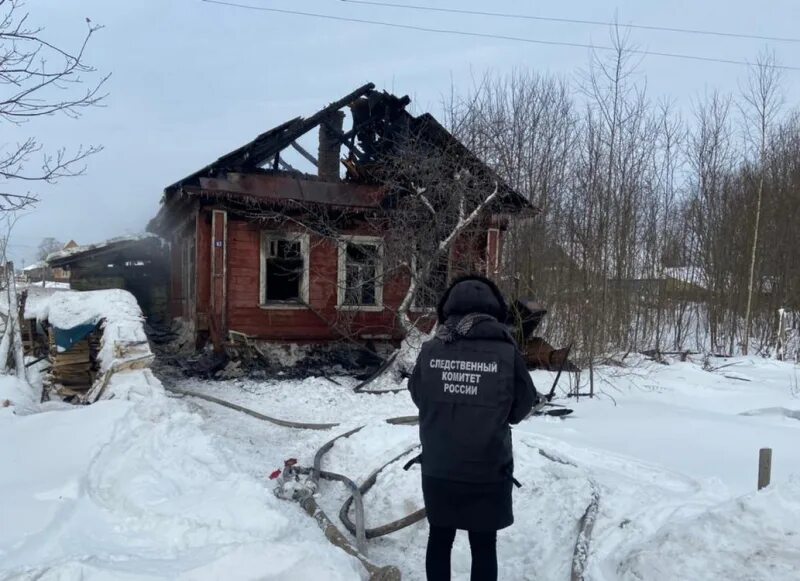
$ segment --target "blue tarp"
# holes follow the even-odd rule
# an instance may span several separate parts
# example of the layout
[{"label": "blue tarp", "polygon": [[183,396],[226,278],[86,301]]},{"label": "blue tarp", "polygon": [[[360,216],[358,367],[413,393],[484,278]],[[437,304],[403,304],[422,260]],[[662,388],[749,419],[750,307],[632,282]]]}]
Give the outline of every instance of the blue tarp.
[{"label": "blue tarp", "polygon": [[97,324],[83,324],[67,329],[54,328],[55,334],[55,340],[57,351],[62,352],[68,351],[77,343],[86,337],[97,328]]}]

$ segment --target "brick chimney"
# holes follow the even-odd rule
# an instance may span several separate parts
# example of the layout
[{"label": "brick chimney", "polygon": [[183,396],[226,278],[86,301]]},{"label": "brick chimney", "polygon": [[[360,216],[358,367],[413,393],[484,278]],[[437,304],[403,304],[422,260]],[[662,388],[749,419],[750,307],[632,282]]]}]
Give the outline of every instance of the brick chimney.
[{"label": "brick chimney", "polygon": [[318,172],[318,177],[323,181],[339,181],[339,177],[340,153],[341,145],[338,140],[339,136],[328,128],[329,126],[336,129],[341,133],[342,131],[345,113],[341,111],[333,111],[319,127]]}]

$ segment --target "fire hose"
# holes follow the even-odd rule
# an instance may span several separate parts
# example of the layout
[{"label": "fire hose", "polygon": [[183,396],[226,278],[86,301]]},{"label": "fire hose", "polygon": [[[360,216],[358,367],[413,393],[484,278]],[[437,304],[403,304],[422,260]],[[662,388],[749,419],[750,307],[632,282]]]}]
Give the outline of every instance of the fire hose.
[{"label": "fire hose", "polygon": [[[315,454],[312,468],[300,467],[292,461],[286,462],[281,481],[275,492],[278,497],[298,501],[307,513],[315,518],[331,542],[357,558],[370,574],[370,581],[398,581],[402,578],[400,572],[396,567],[390,566],[380,567],[367,560],[367,550],[366,543],[368,532],[365,528],[365,520],[363,504],[363,493],[370,487],[358,486],[349,478],[341,474],[322,470],[322,461],[325,454],[335,445],[336,441],[350,436],[360,431],[365,426],[361,426],[338,435],[321,446]],[[357,538],[355,549],[335,526],[318,505],[314,497],[320,479],[343,482],[349,489],[351,494],[340,513],[344,512],[347,517],[348,530]],[[296,481],[299,475],[308,475],[310,481],[298,489],[287,485]],[[353,524],[348,515],[349,508],[354,502],[356,520]],[[410,423],[412,417],[390,418],[397,421],[392,423]],[[425,513],[422,509],[422,515],[414,521],[408,522],[402,526],[408,526],[424,517]],[[385,467],[388,463],[371,475],[373,485],[378,472]],[[399,459],[401,455],[393,460]]]},{"label": "fire hose", "polygon": [[[366,558],[366,540],[390,534],[412,525],[425,518],[425,508],[416,511],[404,517],[378,527],[367,529],[365,523],[363,496],[376,484],[379,473],[420,446],[412,446],[388,461],[370,474],[360,486],[345,475],[322,470],[322,459],[339,439],[346,438],[362,430],[364,425],[338,435],[324,444],[316,451],[311,469],[287,462],[282,473],[283,482],[275,494],[282,498],[290,498],[297,501],[308,515],[313,517],[331,542],[360,561],[370,575],[370,581],[399,581],[401,577],[400,571],[394,566],[379,567]],[[591,478],[592,498],[579,522],[579,532],[573,554],[571,573],[571,581],[583,581],[592,530],[597,517],[600,497],[598,484]],[[316,502],[314,495],[320,479],[343,482],[350,491],[350,495],[344,503],[339,513],[340,520],[349,533],[356,537],[356,547],[353,547]],[[327,430],[341,425],[337,423],[316,423],[294,422],[271,417],[227,401],[210,396],[165,385],[166,390],[182,395],[199,398],[283,427],[298,429]],[[287,481],[299,475],[310,476],[311,486],[304,486],[294,491],[291,496],[281,495],[280,490]],[[418,416],[402,416],[386,419],[385,422],[394,425],[412,425],[418,422]],[[575,463],[538,448],[540,455],[553,462],[578,467]],[[350,508],[355,504],[355,523],[350,517]]]},{"label": "fire hose", "polygon": [[[362,554],[366,555],[366,543],[365,522],[362,493],[358,486],[351,480],[345,476],[335,473],[325,472],[324,477],[330,480],[337,480],[343,482],[351,491],[351,498],[355,500],[356,524],[351,532],[356,538],[356,545],[358,549]],[[313,485],[316,489],[319,479],[323,474],[321,468],[322,458],[334,445],[337,440],[346,438],[360,431],[365,426],[361,426],[339,435],[334,438],[319,448],[314,457],[314,465],[310,472]]]},{"label": "fire hose", "polygon": [[[359,496],[352,494],[344,503],[339,514],[340,520],[348,531],[355,535],[358,530],[358,511],[359,499],[374,486],[380,473],[390,465],[417,449],[420,445],[415,445],[390,460],[373,472],[362,484],[358,489]],[[381,526],[364,530],[365,539],[375,538],[396,532],[425,518],[426,512],[424,508],[416,511],[404,517]],[[356,523],[354,524],[349,516],[350,508],[355,500],[356,507]]]}]

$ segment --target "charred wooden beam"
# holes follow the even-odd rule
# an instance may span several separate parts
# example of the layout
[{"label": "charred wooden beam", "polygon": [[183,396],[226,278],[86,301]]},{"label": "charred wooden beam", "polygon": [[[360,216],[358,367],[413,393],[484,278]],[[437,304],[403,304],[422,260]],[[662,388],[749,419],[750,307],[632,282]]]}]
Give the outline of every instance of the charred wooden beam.
[{"label": "charred wooden beam", "polygon": [[296,141],[292,141],[291,146],[297,151],[306,159],[315,166],[319,165],[317,159],[304,148]]},{"label": "charred wooden beam", "polygon": [[336,136],[338,143],[345,145],[355,156],[359,160],[363,159],[365,155],[355,144],[355,135],[351,132],[345,133],[339,129],[323,121],[323,124],[329,132]]},{"label": "charred wooden beam", "polygon": [[287,162],[282,159],[279,155],[276,155],[276,160],[281,169],[292,172],[297,172],[297,170]]},{"label": "charred wooden beam", "polygon": [[375,87],[373,83],[367,83],[349,94],[325,107],[307,119],[300,117],[291,120],[260,135],[249,143],[221,157],[215,162],[188,176],[166,188],[165,192],[173,191],[183,185],[190,185],[201,177],[212,177],[222,170],[240,169],[247,167],[259,167],[270,160],[279,152],[290,146],[292,142],[298,139],[320,124],[332,111],[337,111],[357,99],[371,92]]},{"label": "charred wooden beam", "polygon": [[352,208],[380,208],[386,192],[381,188],[374,186],[341,182],[299,181],[293,177],[258,174],[249,174],[229,173],[226,179],[201,178],[198,193],[211,197],[238,199],[243,202],[250,200],[254,201],[286,203],[291,202],[307,202]]},{"label": "charred wooden beam", "polygon": [[268,159],[272,153],[276,153],[288,147],[295,141],[325,121],[333,111],[337,111],[362,96],[372,91],[375,87],[373,83],[367,83],[340,99],[330,104],[307,119],[300,119],[297,123],[287,127],[262,147],[254,141],[251,145],[249,153],[254,160],[261,160]]}]

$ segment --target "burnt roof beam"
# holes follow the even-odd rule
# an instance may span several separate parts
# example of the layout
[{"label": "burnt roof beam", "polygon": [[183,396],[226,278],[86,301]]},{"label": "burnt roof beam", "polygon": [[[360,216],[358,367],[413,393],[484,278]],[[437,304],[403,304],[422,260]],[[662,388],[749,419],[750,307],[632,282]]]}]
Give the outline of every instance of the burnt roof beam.
[{"label": "burnt roof beam", "polygon": [[[367,83],[344,97],[330,104],[307,119],[299,121],[296,127],[287,127],[284,133],[276,138],[275,143],[271,143],[262,150],[251,151],[251,155],[255,160],[255,166],[261,165],[274,155],[292,145],[292,143],[324,122],[329,128],[326,119],[331,112],[339,110],[356,99],[372,91],[376,86],[372,83]],[[342,132],[334,131],[340,135]]]},{"label": "burnt roof beam", "polygon": [[252,156],[257,160],[255,166],[261,165],[257,162],[263,163],[269,159],[275,154],[291,146],[293,142],[323,123],[335,132],[339,137],[342,133],[329,125],[326,120],[332,111],[337,111],[356,99],[374,90],[374,83],[368,83],[344,97],[330,104],[307,119],[300,121],[295,128],[287,128],[283,135],[276,137],[276,143],[265,146],[263,150],[253,151]]},{"label": "burnt roof beam", "polygon": [[354,134],[348,138],[347,136],[352,133],[352,131],[345,133],[334,127],[328,123],[323,121],[326,128],[336,135],[339,143],[344,145],[360,160],[366,155],[355,145]]},{"label": "burnt roof beam", "polygon": [[286,171],[300,173],[292,166],[287,162],[282,159],[279,154],[276,154],[276,160],[278,164],[282,169]]},{"label": "burnt roof beam", "polygon": [[205,176],[212,176],[217,172],[246,167],[259,167],[269,161],[279,152],[288,147],[295,141],[319,125],[331,111],[338,110],[355,100],[373,91],[376,86],[372,83],[367,83],[340,99],[330,104],[307,119],[299,117],[284,123],[260,135],[249,143],[221,157],[215,162],[167,187],[166,190],[172,190]]},{"label": "burnt roof beam", "polygon": [[292,141],[291,146],[307,160],[315,166],[318,166],[318,162],[316,158],[298,143],[296,141]]}]

